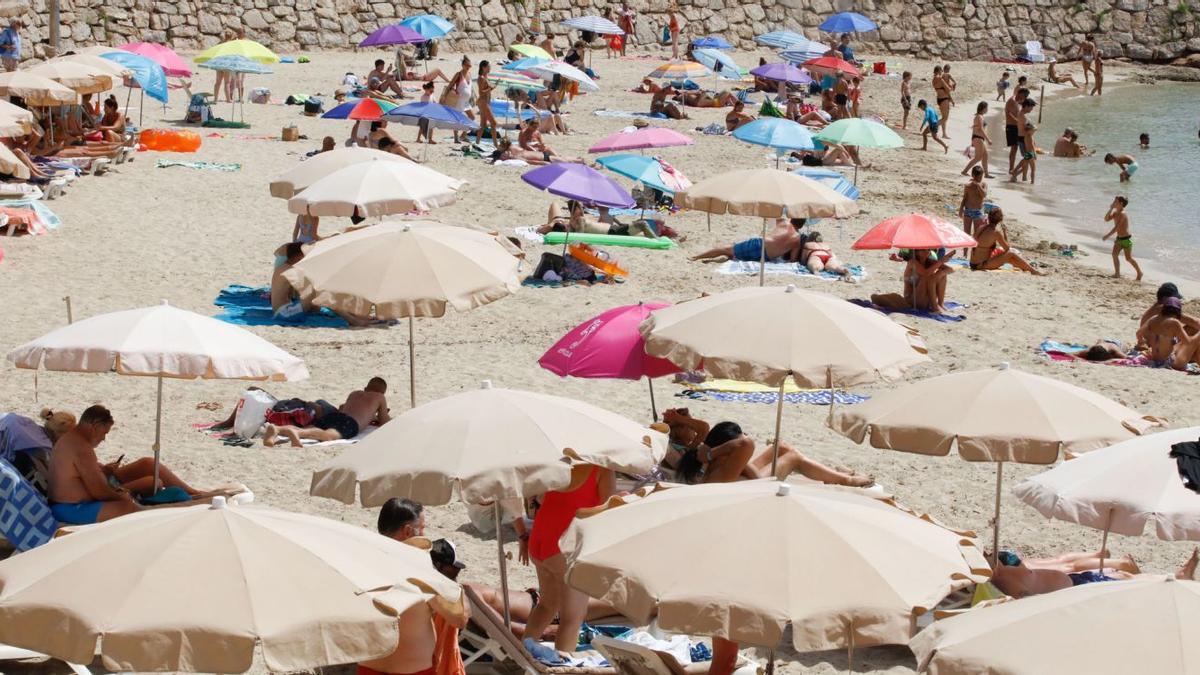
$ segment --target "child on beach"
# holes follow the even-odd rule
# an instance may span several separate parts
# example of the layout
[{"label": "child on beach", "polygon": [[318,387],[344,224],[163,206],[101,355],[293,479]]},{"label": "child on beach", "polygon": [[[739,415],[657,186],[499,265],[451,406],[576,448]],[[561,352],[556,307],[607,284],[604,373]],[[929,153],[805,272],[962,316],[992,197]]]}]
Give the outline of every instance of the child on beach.
[{"label": "child on beach", "polygon": [[1107,164],[1116,164],[1120,169],[1120,182],[1127,182],[1140,168],[1135,158],[1131,155],[1126,154],[1116,155],[1109,153],[1104,156],[1104,162]]},{"label": "child on beach", "polygon": [[902,76],[902,80],[900,90],[900,101],[903,111],[903,115],[901,129],[907,129],[907,122],[912,104],[911,86],[912,74],[910,71],[905,71]]},{"label": "child on beach", "polygon": [[1113,245],[1112,254],[1114,269],[1114,278],[1120,278],[1120,264],[1119,255],[1123,250],[1125,258],[1136,271],[1136,280],[1140,281],[1143,275],[1142,271],[1132,255],[1133,246],[1132,237],[1129,230],[1129,219],[1124,210],[1128,205],[1128,199],[1123,196],[1116,196],[1105,216],[1105,221],[1114,223],[1113,227],[1107,234],[1102,237],[1102,241],[1106,240],[1111,236],[1116,235]]},{"label": "child on beach", "polygon": [[997,94],[996,101],[1004,101],[1007,95],[1007,91],[1011,85],[1009,78],[1011,74],[1007,71],[1004,71],[996,84]]},{"label": "child on beach", "polygon": [[940,118],[937,112],[923,99],[918,101],[917,107],[923,114],[922,122],[920,130],[923,143],[922,150],[927,150],[928,142],[931,134],[933,139],[944,148],[944,152],[948,154],[948,145],[938,137],[938,133]]},{"label": "child on beach", "polygon": [[1028,180],[1031,185],[1036,182],[1036,145],[1034,139],[1034,133],[1038,127],[1028,120],[1025,124],[1025,134],[1021,141],[1020,150],[1022,154],[1022,160],[1015,166],[1009,182],[1016,182],[1019,173],[1022,181]]}]

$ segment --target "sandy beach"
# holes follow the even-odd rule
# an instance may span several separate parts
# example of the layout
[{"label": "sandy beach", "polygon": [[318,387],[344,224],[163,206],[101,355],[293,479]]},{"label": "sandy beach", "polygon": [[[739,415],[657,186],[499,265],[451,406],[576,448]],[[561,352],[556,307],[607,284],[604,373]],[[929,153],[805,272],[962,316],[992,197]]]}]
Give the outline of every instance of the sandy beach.
[{"label": "sandy beach", "polygon": [[[224,130],[191,155],[145,152],[105,176],[84,178],[50,206],[65,224],[49,236],[2,238],[0,343],[5,352],[65,323],[68,296],[76,318],[161,302],[214,316],[213,299],[226,284],[268,284],[274,249],[289,240],[294,222],[283,200],[270,198],[266,185],[329,135],[344,141],[351,122],[304,117],[299,107],[280,104],[291,93],[321,94],[328,102],[345,72],[366,73],[379,52],[313,53],[309,64],[279,64],[273,75],[248,77],[247,88],[270,87],[273,104],[244,106],[250,130]],[[1106,253],[1071,259],[1038,248],[1039,241],[1071,242],[1075,237],[1055,214],[1055,158],[1039,160],[1036,203],[1033,189],[991,181],[991,199],[1005,209],[1015,244],[1050,275],[955,270],[946,298],[968,305],[959,324],[905,318],[925,336],[933,362],[909,373],[912,380],[1004,363],[1081,386],[1181,427],[1200,423],[1188,392],[1198,381],[1183,372],[1046,361],[1036,350],[1043,339],[1090,343],[1102,338],[1131,339],[1162,275],[1149,269],[1146,280],[1113,279]],[[688,237],[679,250],[609,249],[631,273],[625,284],[562,288],[523,288],[515,295],[474,311],[416,322],[417,401],[426,402],[479,385],[480,381],[585,399],[637,420],[651,421],[645,382],[560,379],[536,365],[543,352],[570,328],[612,306],[655,300],[674,302],[756,283],[756,278],[717,275],[716,266],[687,262],[688,254],[757,235],[761,221],[740,217],[712,217],[710,232],[703,213],[681,213],[668,222]],[[767,284],[796,284],[851,299],[900,290],[901,266],[882,252],[851,252],[851,241],[883,218],[918,211],[957,220],[945,205],[958,205],[970,117],[978,100],[993,100],[1000,63],[953,63],[959,85],[950,125],[950,153],[921,152],[915,109],[903,150],[866,150],[872,169],[859,172],[862,214],[816,227],[844,260],[870,271],[861,284],[768,275]],[[192,427],[227,416],[246,383],[232,381],[168,381],[164,388],[163,459],[174,471],[200,487],[240,480],[252,489],[259,503],[374,527],[376,511],[307,496],[311,471],[339,452],[337,448],[303,449],[225,446]],[[784,409],[783,437],[807,455],[869,474],[907,505],[950,525],[990,535],[995,465],[882,451],[855,445],[824,427],[828,408],[800,403]],[[275,396],[339,401],[376,374],[388,379],[393,413],[408,407],[407,329],[401,327],[347,330],[258,327],[251,330],[305,360],[313,376],[308,381],[266,386]],[[0,409],[33,416],[44,406],[76,412],[97,401],[111,407],[118,424],[100,450],[101,461],[150,454],[154,428],[154,380],[98,375],[19,371],[6,363],[0,371]],[[427,164],[468,184],[456,204],[430,214],[437,221],[505,230],[542,223],[553,197],[521,182],[519,168],[497,167],[452,152],[448,133],[438,133]],[[587,146],[631,121],[593,115],[596,109],[647,111],[651,97],[628,92],[659,60],[605,58],[600,51],[593,62],[602,90],[569,104],[571,135],[546,137],[560,154],[585,155]],[[660,124],[695,135],[695,145],[662,150],[660,154],[694,181],[732,169],[773,166],[767,149],[693,131],[723,117],[724,109],[688,109],[693,119]],[[1100,532],[1043,518],[1005,490],[1002,543],[1028,557],[1099,547]],[[499,584],[495,542],[470,526],[464,504],[454,503],[427,511],[427,534],[451,538],[468,567],[459,580]],[[660,410],[678,403],[708,421],[735,420],[761,443],[773,433],[774,406],[674,398],[679,388],[664,380],[656,388]],[[1115,554],[1132,554],[1146,571],[1171,571],[1188,556],[1191,544],[1112,536],[1108,544]],[[872,76],[865,81],[862,111],[898,121],[899,79]],[[857,672],[909,673],[916,663],[904,646],[856,653]],[[787,649],[777,652],[786,673],[827,673],[845,670],[845,653],[797,654]],[[929,61],[888,58],[889,71],[913,70],[915,98],[932,98]],[[169,110],[147,101],[144,128],[177,125],[185,110],[184,95],[175,91]],[[158,158],[241,164],[230,172],[154,166]],[[509,545],[513,588],[535,585],[533,570],[515,563],[516,547]],[[1008,487],[1046,467],[1006,466]],[[736,546],[737,532],[697,532],[696,537]],[[993,135],[993,167],[1006,162],[1002,129]],[[293,122],[308,140],[281,142],[280,129]],[[431,65],[452,73],[459,56],[445,54]],[[415,137],[415,128],[393,125],[391,132],[406,143]],[[1038,144],[1051,149],[1057,130],[1042,127]],[[325,234],[349,223],[331,217],[320,224]],[[738,63],[752,66],[760,54],[736,52]],[[192,90],[211,86],[211,74],[200,72]],[[526,243],[528,258],[535,263],[544,247]],[[893,387],[894,383],[854,389],[867,395]],[[1040,81],[1044,67],[1018,71]],[[205,401],[221,404],[215,413],[196,407]],[[1132,70],[1113,63],[1113,74]],[[1106,96],[1130,95],[1115,87]],[[1096,222],[1095,240],[1107,230]]]}]

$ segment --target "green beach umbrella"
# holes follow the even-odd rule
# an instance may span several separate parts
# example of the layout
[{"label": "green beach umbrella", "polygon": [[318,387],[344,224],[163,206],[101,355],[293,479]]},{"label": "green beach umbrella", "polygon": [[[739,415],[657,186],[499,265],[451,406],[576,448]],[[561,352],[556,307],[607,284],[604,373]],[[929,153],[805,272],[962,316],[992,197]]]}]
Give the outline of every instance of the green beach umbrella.
[{"label": "green beach umbrella", "polygon": [[[890,128],[883,124],[870,120],[859,118],[846,118],[829,124],[813,137],[819,140],[825,142],[858,147],[888,149],[904,147],[904,140]],[[857,174],[857,163],[855,169],[854,183],[856,184]]]}]

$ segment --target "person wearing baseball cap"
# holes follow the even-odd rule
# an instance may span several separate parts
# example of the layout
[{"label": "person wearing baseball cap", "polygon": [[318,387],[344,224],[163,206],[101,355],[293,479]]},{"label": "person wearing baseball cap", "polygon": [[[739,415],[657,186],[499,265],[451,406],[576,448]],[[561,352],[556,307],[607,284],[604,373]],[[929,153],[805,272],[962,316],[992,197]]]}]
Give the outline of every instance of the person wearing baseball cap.
[{"label": "person wearing baseball cap", "polygon": [[455,546],[448,540],[443,538],[435,540],[431,543],[430,556],[435,568],[451,580],[456,580],[460,572],[466,568],[465,564],[457,559]]}]

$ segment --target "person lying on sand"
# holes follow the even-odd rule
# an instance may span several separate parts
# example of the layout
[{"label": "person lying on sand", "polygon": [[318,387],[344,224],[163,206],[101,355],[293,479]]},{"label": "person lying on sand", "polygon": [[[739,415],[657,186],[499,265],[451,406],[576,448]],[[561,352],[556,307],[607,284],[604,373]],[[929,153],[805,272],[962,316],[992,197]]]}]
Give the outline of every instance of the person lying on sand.
[{"label": "person lying on sand", "polygon": [[[800,230],[805,222],[800,218],[800,225],[794,225],[791,221],[784,219],[777,219],[774,228],[768,231],[765,243],[765,260],[770,261],[782,259],[789,255],[801,242]],[[691,261],[711,262],[728,260],[759,261],[763,259],[764,238],[752,238],[727,246],[714,248],[691,257]]]},{"label": "person lying on sand", "polygon": [[548,153],[555,156],[554,150],[548,147],[545,143],[539,128],[539,120],[536,118],[530,118],[524,122],[518,135],[518,145],[521,150],[532,151],[540,153]]},{"label": "person lying on sand", "polygon": [[525,150],[513,145],[510,139],[503,139],[499,143],[495,152],[495,158],[501,160],[520,160],[532,165],[544,165],[554,163],[576,163],[585,164],[586,160],[579,157],[558,155],[548,150],[537,151]]},{"label": "person lying on sand", "polygon": [[666,100],[668,97],[672,97],[679,93],[673,86],[668,85],[655,93],[651,101],[650,110],[651,114],[661,114],[671,119],[689,119],[688,115],[674,102]]},{"label": "person lying on sand", "polygon": [[1050,59],[1048,63],[1047,74],[1047,80],[1052,83],[1057,84],[1070,83],[1073,87],[1078,89],[1080,86],[1070,73],[1057,73],[1056,70],[1057,59]]},{"label": "person lying on sand", "polygon": [[675,100],[686,106],[702,108],[712,108],[725,107],[731,105],[738,100],[735,95],[726,90],[721,92],[709,91],[684,91],[676,95]]},{"label": "person lying on sand", "polygon": [[924,249],[917,249],[910,252],[903,275],[903,294],[873,294],[870,299],[872,303],[881,307],[896,310],[918,309],[936,313],[945,313],[945,293],[948,275],[954,271],[935,252]]},{"label": "person lying on sand", "polygon": [[369,145],[381,151],[398,155],[416,163],[421,163],[409,153],[406,147],[389,134],[386,128],[386,122],[372,122],[369,138]]},{"label": "person lying on sand", "polygon": [[[689,483],[715,483],[771,477],[770,469],[775,450],[775,443],[767,444],[762,452],[756,453],[754,440],[745,435],[739,425],[730,421],[723,421],[711,427],[707,422],[691,416],[687,408],[664,410],[663,420],[670,430],[670,448],[664,461],[665,465],[676,470],[683,481]],[[781,480],[793,473],[798,473],[810,479],[826,483],[854,487],[867,487],[875,483],[872,478],[846,470],[834,469],[809,459],[784,442],[780,442],[775,476]]]},{"label": "person lying on sand", "polygon": [[371,424],[383,425],[391,419],[385,394],[387,389],[386,381],[379,377],[372,377],[364,389],[351,392],[345,401],[336,412],[331,412],[314,421],[314,427],[304,428],[266,424],[263,435],[263,446],[274,447],[280,436],[287,438],[293,447],[302,447],[302,439],[309,439],[321,442],[352,439]]},{"label": "person lying on sand", "polygon": [[1000,226],[1003,221],[1003,213],[1000,208],[995,208],[987,214],[987,222],[977,229],[973,235],[978,245],[970,250],[970,270],[997,270],[1007,263],[1019,270],[1040,276],[1044,274],[1015,252],[1011,248]]},{"label": "person lying on sand", "polygon": [[[103,405],[93,405],[85,410],[74,427],[57,439],[49,456],[48,475],[48,497],[52,513],[59,522],[71,524],[90,524],[105,521],[145,509],[134,497],[150,497],[155,494],[154,459],[147,457],[122,465],[123,455],[113,462],[101,466],[95,451],[114,426],[114,418]],[[193,500],[204,500],[216,496],[227,496],[246,491],[241,487],[226,490],[202,491],[187,484],[161,463],[158,468],[159,489],[172,488]]]},{"label": "person lying on sand", "polygon": [[815,275],[824,271],[836,273],[847,279],[851,277],[851,272],[832,251],[829,245],[824,243],[820,232],[814,231],[808,234],[799,252],[800,256],[799,262]]},{"label": "person lying on sand", "polygon": [[[1071,552],[1060,555],[1054,558],[1023,560],[1011,551],[1001,551],[990,581],[1005,594],[1017,599],[1048,593],[1084,584],[1131,579],[1143,573],[1131,556],[1115,558],[1107,551],[1092,553]],[[1200,548],[1194,550],[1190,558],[1175,572],[1175,578],[1183,580],[1194,580],[1197,566],[1200,561]],[[1101,557],[1104,562],[1104,569],[1099,569]]]}]

